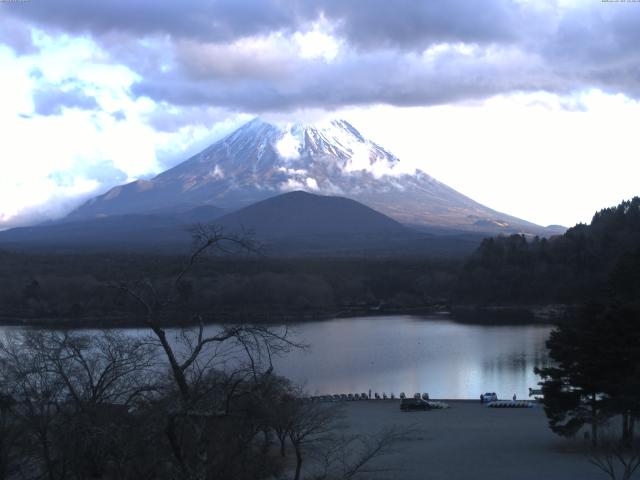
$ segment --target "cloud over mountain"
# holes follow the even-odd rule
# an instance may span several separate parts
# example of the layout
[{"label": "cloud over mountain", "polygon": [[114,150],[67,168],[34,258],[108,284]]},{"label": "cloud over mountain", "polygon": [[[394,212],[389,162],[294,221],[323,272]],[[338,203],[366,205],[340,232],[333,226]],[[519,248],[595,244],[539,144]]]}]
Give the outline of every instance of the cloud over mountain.
[{"label": "cloud over mountain", "polygon": [[35,113],[46,116],[51,115],[56,115],[62,113],[62,108],[76,108],[86,110],[90,110],[98,108],[99,106],[95,98],[89,96],[81,90],[77,89],[67,91],[54,88],[35,90],[33,97],[34,101],[34,109]]},{"label": "cloud over mountain", "polygon": [[19,8],[5,4],[0,7],[0,14],[29,23],[53,34],[57,32],[91,36],[107,53],[110,62],[126,65],[140,75],[132,88],[134,94],[175,105],[203,105],[251,112],[291,110],[312,107],[334,108],[375,103],[398,105],[430,105],[520,91],[547,91],[565,94],[592,87],[637,98],[640,94],[640,54],[638,50],[640,10],[637,5],[606,2],[589,3],[492,0],[473,2],[458,0],[421,2],[372,0],[365,3],[334,0],[290,1],[215,1],[157,2],[145,1],[86,2],[62,0],[54,2],[32,2]]},{"label": "cloud over mountain", "polygon": [[[602,178],[596,164],[614,153],[622,172],[637,169],[629,129],[640,107],[640,4],[632,2],[557,0],[437,0],[423,1],[401,0],[187,0],[183,1],[117,0],[108,2],[56,1],[0,2],[0,71],[2,75],[0,126],[4,134],[0,156],[9,159],[0,180],[0,228],[32,221],[35,210],[42,220],[55,217],[90,194],[112,188],[114,175],[87,178],[79,163],[97,165],[108,159],[129,179],[149,178],[220,137],[254,115],[299,120],[310,115],[346,117],[368,128],[348,112],[360,111],[375,116],[379,131],[367,132],[380,141],[379,130],[399,130],[398,125],[385,125],[387,106],[406,113],[403,127],[425,126],[420,135],[448,136],[439,120],[410,120],[414,106],[428,117],[441,116],[442,107],[461,117],[468,116],[469,108],[481,109],[483,129],[457,118],[454,122],[455,134],[467,138],[483,132],[475,142],[485,146],[479,152],[421,144],[403,157],[466,192],[465,175],[447,177],[437,170],[435,163],[452,164],[462,173],[481,160],[487,194],[483,202],[507,210],[514,196],[496,180],[514,158],[554,165],[580,159],[581,168],[591,167],[589,178]],[[549,198],[544,223],[572,223],[598,207],[636,193],[627,173],[608,181],[607,197],[578,213],[556,218],[557,209]],[[537,134],[504,138],[504,124]],[[594,188],[583,181],[579,206],[592,201]],[[399,152],[409,137],[398,135],[386,143]],[[574,169],[567,167],[558,184],[573,181]],[[531,203],[519,215],[528,218],[540,207]],[[542,105],[549,118],[537,117],[534,105]],[[55,173],[67,168],[64,185]],[[526,199],[538,195],[531,182]],[[582,112],[565,122],[564,112]],[[511,144],[498,156],[495,145]],[[564,193],[555,190],[557,204]],[[495,106],[504,99],[509,108]],[[466,132],[457,128],[466,122]],[[535,138],[544,129],[544,139]]]}]

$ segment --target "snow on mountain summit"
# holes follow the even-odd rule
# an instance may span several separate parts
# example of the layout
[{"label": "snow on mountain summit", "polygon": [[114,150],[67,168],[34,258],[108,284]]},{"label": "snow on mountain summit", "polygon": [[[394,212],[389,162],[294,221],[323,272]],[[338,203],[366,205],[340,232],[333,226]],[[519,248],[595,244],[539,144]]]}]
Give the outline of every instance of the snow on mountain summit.
[{"label": "snow on mountain summit", "polygon": [[[282,174],[280,183],[266,185],[262,187],[289,190],[305,187],[317,190],[326,190],[335,193],[345,193],[335,181],[339,176],[366,172],[376,179],[386,176],[394,176],[402,173],[397,158],[379,146],[363,137],[354,127],[344,120],[336,120],[315,124],[292,123],[280,127],[254,119],[187,162],[183,169],[193,171],[194,164],[200,163],[208,168],[214,163],[219,177],[232,172],[237,176],[248,173],[264,175],[271,171]],[[161,176],[167,177],[174,173],[170,170]],[[220,157],[221,149],[225,154],[224,158]]]},{"label": "snow on mountain summit", "polygon": [[276,193],[300,189],[336,195],[347,195],[354,190],[385,191],[394,186],[389,179],[403,174],[398,159],[378,145],[364,138],[354,127],[344,120],[337,120],[316,124],[293,123],[282,126],[277,126],[255,119],[185,162],[159,175],[153,182],[159,185],[166,185],[177,182],[181,183],[184,191],[192,191],[225,180],[222,190],[217,192],[211,199],[215,204],[229,207],[228,200],[234,203],[232,190],[252,189]]},{"label": "snow on mountain summit", "polygon": [[344,174],[362,171],[371,173],[374,177],[378,179],[385,175],[393,176],[401,173],[399,160],[394,156],[376,144],[364,138],[354,127],[344,120],[332,120],[332,121],[314,125],[300,124],[291,124],[279,132],[280,137],[275,144],[277,151],[282,158],[291,161],[302,160],[323,154],[336,161],[336,166]]},{"label": "snow on mountain summit", "polygon": [[302,190],[314,193],[347,197],[363,203],[403,223],[466,230],[487,230],[489,225],[500,231],[534,231],[540,227],[485,207],[437,181],[424,172],[407,170],[398,158],[364,136],[345,120],[332,120],[313,124],[301,123],[275,125],[256,118],[189,159],[148,181],[139,181],[119,186],[85,204],[72,213],[68,218],[79,218],[183,209],[203,205],[213,205],[231,211],[287,191]]}]

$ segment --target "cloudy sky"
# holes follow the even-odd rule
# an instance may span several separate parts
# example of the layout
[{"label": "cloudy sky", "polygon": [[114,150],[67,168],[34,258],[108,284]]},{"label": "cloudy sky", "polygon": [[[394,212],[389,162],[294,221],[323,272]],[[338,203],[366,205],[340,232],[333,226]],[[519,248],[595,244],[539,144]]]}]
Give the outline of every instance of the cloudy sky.
[{"label": "cloudy sky", "polygon": [[117,184],[152,175],[170,167],[256,115],[279,121],[313,120],[328,117],[345,117],[366,135],[406,161],[487,206],[545,225],[589,221],[594,211],[640,193],[639,123],[640,113],[640,2],[597,0],[393,0],[181,0],[115,0],[104,2],[77,0],[4,1],[0,3],[0,228],[60,217],[82,201]]}]

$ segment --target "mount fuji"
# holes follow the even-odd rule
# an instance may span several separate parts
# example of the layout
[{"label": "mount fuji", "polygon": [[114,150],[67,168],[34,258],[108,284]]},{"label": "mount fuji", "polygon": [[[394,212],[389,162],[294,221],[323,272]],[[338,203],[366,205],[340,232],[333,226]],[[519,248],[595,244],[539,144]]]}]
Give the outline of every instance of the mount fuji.
[{"label": "mount fuji", "polygon": [[69,214],[65,221],[77,221],[131,214],[175,214],[203,206],[214,206],[230,212],[283,193],[300,190],[320,195],[340,196],[355,200],[405,225],[425,230],[489,233],[522,233],[546,235],[556,232],[483,206],[419,170],[408,171],[397,157],[363,136],[347,121],[335,120],[318,124],[294,124],[282,127],[255,119],[189,159],[149,180],[140,180],[113,188],[104,194],[90,200]]}]

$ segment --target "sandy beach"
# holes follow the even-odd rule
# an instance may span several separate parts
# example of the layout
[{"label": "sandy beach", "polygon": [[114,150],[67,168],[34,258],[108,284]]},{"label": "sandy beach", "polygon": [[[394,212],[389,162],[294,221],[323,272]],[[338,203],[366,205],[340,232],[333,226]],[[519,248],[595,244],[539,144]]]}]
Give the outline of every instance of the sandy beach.
[{"label": "sandy beach", "polygon": [[606,478],[585,459],[588,446],[583,438],[563,439],[552,433],[547,426],[547,419],[541,406],[525,409],[505,409],[489,408],[478,401],[444,400],[450,405],[450,409],[421,412],[400,412],[398,400],[376,401],[346,402],[345,411],[349,434],[371,434],[385,427],[396,426],[408,429],[418,429],[420,433],[412,434],[395,448],[394,453],[379,460],[375,465],[394,469],[391,473],[368,474],[364,477],[373,479],[436,480],[459,480],[482,479],[507,480],[566,480],[570,479],[593,480]]}]

